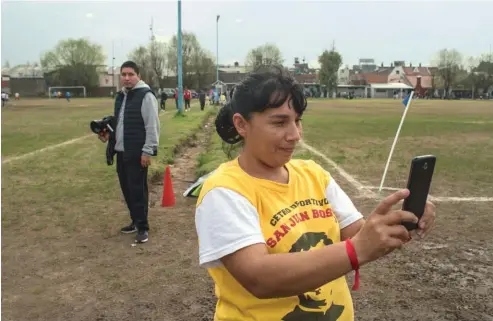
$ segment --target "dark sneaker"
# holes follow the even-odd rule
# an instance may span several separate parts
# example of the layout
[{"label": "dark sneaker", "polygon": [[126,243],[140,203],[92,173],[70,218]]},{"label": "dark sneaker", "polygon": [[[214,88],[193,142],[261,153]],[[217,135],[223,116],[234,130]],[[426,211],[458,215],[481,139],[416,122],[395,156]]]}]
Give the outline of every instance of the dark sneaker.
[{"label": "dark sneaker", "polygon": [[137,230],[136,226],[133,224],[129,224],[131,225],[126,226],[120,229],[121,233],[128,234],[130,234],[136,232]]},{"label": "dark sneaker", "polygon": [[144,243],[148,241],[148,231],[144,230],[140,230],[142,231],[138,231],[136,237],[135,242],[138,243]]}]

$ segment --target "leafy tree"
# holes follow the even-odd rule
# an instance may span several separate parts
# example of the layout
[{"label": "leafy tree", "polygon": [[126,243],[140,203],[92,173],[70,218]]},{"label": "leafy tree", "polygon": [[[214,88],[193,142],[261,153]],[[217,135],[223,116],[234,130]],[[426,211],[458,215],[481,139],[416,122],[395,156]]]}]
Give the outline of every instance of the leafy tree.
[{"label": "leafy tree", "polygon": [[82,39],[71,39],[61,40],[54,49],[45,53],[41,57],[41,65],[46,74],[45,76],[50,85],[55,86],[85,86],[90,87],[99,85],[99,81],[98,68],[103,66],[106,58],[103,52],[102,46],[91,42],[89,40],[81,38]]},{"label": "leafy tree", "polygon": [[318,60],[320,64],[320,72],[319,76],[320,80],[320,84],[325,85],[329,94],[329,97],[333,97],[333,94],[337,92],[338,78],[338,72],[342,64],[342,57],[334,48],[330,51],[326,50],[319,56]]}]

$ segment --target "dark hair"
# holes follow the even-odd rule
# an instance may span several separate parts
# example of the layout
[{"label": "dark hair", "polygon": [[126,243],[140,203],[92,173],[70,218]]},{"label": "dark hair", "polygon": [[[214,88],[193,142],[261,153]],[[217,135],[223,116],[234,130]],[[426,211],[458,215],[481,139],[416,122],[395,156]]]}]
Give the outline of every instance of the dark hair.
[{"label": "dark hair", "polygon": [[[233,96],[230,102],[225,105],[219,112],[216,118],[215,123],[217,133],[226,144],[233,145],[242,142],[243,138],[239,134],[234,126],[232,118],[235,113],[241,114],[244,118],[248,120],[253,112],[262,112],[269,108],[277,108],[283,105],[289,97],[292,108],[301,116],[307,107],[307,102],[303,92],[303,88],[283,67],[275,66],[263,66],[258,69],[247,76],[242,82],[235,86]],[[231,148],[227,153],[231,158]]]},{"label": "dark hair", "polygon": [[126,61],[121,65],[120,72],[121,72],[123,68],[132,68],[138,76],[140,73],[139,68],[135,62],[131,61]]}]

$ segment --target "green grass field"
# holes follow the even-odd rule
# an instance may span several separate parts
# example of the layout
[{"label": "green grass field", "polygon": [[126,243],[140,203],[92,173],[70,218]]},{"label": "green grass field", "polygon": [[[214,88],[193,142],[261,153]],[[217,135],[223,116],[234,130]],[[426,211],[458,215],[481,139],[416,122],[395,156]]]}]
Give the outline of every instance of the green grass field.
[{"label": "green grass field", "polygon": [[[408,112],[393,154],[384,186],[405,187],[411,158],[418,155],[433,154],[437,156],[437,162],[431,194],[451,196],[493,196],[493,153],[487,151],[493,150],[493,102],[435,101],[417,100],[412,103]],[[311,145],[336,162],[357,179],[374,186],[378,186],[403,112],[403,107],[398,99],[385,101],[349,101],[323,104],[317,103],[312,104],[304,117],[304,138]]]},{"label": "green grass field", "polygon": [[72,100],[69,104],[64,100],[46,100],[44,105],[35,105],[32,100],[11,103],[18,105],[13,106],[9,105],[2,113],[2,158],[24,154],[47,146],[56,144],[85,135],[90,134],[89,122],[94,119],[99,119],[112,113],[112,101],[109,97],[108,99],[102,99]]},{"label": "green grass field", "polygon": [[[437,101],[415,100],[412,104],[408,112],[393,154],[385,182],[385,186],[401,188],[405,186],[409,169],[411,158],[418,155],[433,154],[437,156],[437,162],[432,190],[432,194],[451,196],[486,196],[493,197],[493,153],[488,151],[493,150],[493,102]],[[400,100],[321,100],[309,100],[309,106],[303,118],[304,141],[318,150],[341,166],[358,180],[367,185],[378,186],[404,109]],[[220,163],[227,160],[221,148],[221,140],[215,135],[209,152],[199,157],[199,173],[202,174],[215,168]],[[304,150],[298,149],[295,158],[315,158],[324,166],[324,161]]]},{"label": "green grass field", "polygon": [[[39,240],[49,238],[59,238],[68,233],[93,230],[105,230],[114,224],[114,216],[100,214],[98,207],[104,211],[120,199],[115,165],[107,166],[105,155],[105,145],[94,135],[65,146],[7,163],[2,165],[2,226],[4,230],[4,239],[9,241],[3,244],[4,254],[18,245],[10,240],[16,233],[34,231],[33,239],[23,241],[33,245]],[[78,137],[90,134],[89,122],[112,113],[112,101],[108,99],[88,99],[86,100],[73,100],[69,105],[64,101],[41,101],[42,106],[30,104],[6,108],[2,112],[2,158],[34,151]],[[153,159],[151,173],[163,172],[165,165],[173,161],[175,147],[186,140],[201,124],[211,111],[200,112],[196,107],[184,117],[176,117],[173,107],[167,112],[161,115],[161,129],[159,155]]]}]

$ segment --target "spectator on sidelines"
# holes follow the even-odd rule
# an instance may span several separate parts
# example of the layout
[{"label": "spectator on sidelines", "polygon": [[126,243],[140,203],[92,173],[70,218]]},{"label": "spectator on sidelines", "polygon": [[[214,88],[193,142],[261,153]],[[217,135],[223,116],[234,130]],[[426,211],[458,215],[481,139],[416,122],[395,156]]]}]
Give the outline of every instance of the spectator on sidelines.
[{"label": "spectator on sidelines", "polygon": [[166,101],[168,98],[168,96],[164,90],[161,91],[161,95],[160,99],[161,97],[160,106],[161,110],[165,110]]},{"label": "spectator on sidelines", "polygon": [[226,103],[226,96],[224,92],[222,92],[220,96],[220,102],[221,106],[224,106]]},{"label": "spectator on sidelines", "polygon": [[[283,69],[256,72],[245,79],[236,88],[232,103],[221,108],[215,122],[217,132],[224,142],[233,145],[239,143],[242,147],[239,157],[222,165],[206,179],[201,189],[196,208],[195,219],[198,238],[200,264],[207,269],[215,284],[218,298],[214,320],[223,320],[259,320],[354,320],[353,302],[345,277],[352,270],[356,271],[355,286],[359,281],[359,268],[401,247],[411,239],[410,234],[400,222],[405,221],[418,222],[414,214],[400,210],[392,210],[392,206],[408,196],[410,191],[404,190],[393,193],[380,202],[366,220],[331,175],[313,160],[292,160],[292,155],[302,136],[301,118],[307,106],[302,87]],[[428,201],[424,215],[419,223],[419,235],[431,231],[435,218],[434,206]]]},{"label": "spectator on sidelines", "polygon": [[2,106],[3,108],[6,104],[8,100],[8,94],[4,92],[2,92],[1,95]]},{"label": "spectator on sidelines", "polygon": [[217,89],[214,92],[214,103],[215,105],[219,105],[219,99],[220,101],[219,92]]},{"label": "spectator on sidelines", "polygon": [[209,97],[209,105],[213,105],[214,103],[214,91],[211,89],[209,92],[208,99]]},{"label": "spectator on sidelines", "polygon": [[199,99],[200,105],[200,109],[203,111],[205,107],[206,95],[206,94],[205,90],[200,90],[199,93]]},{"label": "spectator on sidelines", "polygon": [[179,108],[178,99],[178,95],[179,91],[178,88],[175,88],[175,92],[174,97],[177,111]]},{"label": "spectator on sidelines", "polygon": [[122,233],[137,233],[135,241],[139,243],[147,242],[149,226],[148,219],[149,196],[147,178],[148,168],[151,163],[151,156],[156,156],[159,140],[160,128],[157,99],[149,86],[140,79],[139,67],[133,61],[127,61],[121,65],[121,76],[123,87],[116,97],[114,111],[114,116],[116,120],[116,131],[111,135],[105,132],[103,140],[108,141],[107,152],[112,158],[116,152],[117,160],[117,171],[122,191],[130,213],[131,223],[121,229]]},{"label": "spectator on sidelines", "polygon": [[185,111],[190,111],[190,101],[192,97],[192,93],[191,92],[188,88],[189,87],[185,87],[184,94],[185,107]]}]

